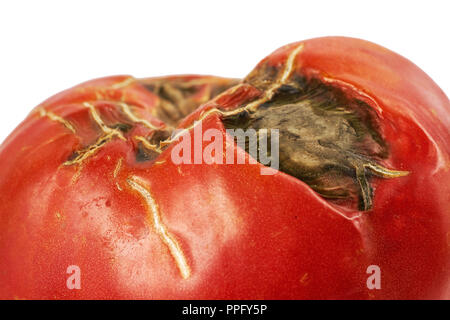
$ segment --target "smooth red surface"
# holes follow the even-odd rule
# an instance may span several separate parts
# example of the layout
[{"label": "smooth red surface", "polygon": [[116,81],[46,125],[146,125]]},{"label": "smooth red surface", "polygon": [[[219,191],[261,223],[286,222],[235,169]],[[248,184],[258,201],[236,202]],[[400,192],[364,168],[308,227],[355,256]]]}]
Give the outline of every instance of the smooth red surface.
[{"label": "smooth red surface", "polygon": [[[450,250],[450,101],[431,79],[409,61],[386,49],[365,41],[346,38],[320,38],[306,41],[295,62],[296,72],[317,76],[352,90],[365,99],[379,112],[384,136],[391,148],[391,155],[385,165],[412,173],[403,178],[375,181],[374,209],[369,212],[350,212],[327,202],[302,182],[283,173],[266,176],[260,174],[260,165],[174,165],[170,158],[171,146],[154,162],[136,163],[134,134],[149,134],[149,129],[137,124],[126,136],[127,140],[113,139],[85,162],[81,169],[77,166],[62,166],[74,150],[95,141],[100,132],[81,103],[90,101],[107,123],[123,117],[117,110],[116,101],[124,101],[135,106],[134,112],[154,124],[161,123],[150,114],[159,99],[137,83],[118,89],[113,89],[114,84],[124,81],[127,77],[114,77],[95,80],[61,93],[40,105],[71,122],[77,129],[75,134],[62,125],[34,112],[10,135],[0,148],[0,298],[87,299],[137,298],[156,299],[315,299],[429,299],[450,298],[449,278]],[[128,185],[127,180],[131,176],[140,177],[158,205],[163,223],[179,244],[191,270],[190,278],[183,279],[167,247],[155,231],[143,198]],[[185,126],[197,118],[202,111],[215,106],[231,109],[262,94],[248,85],[226,94],[205,105],[188,117],[180,126]],[[382,274],[382,290],[368,290],[366,268],[373,264],[380,265]],[[68,265],[78,265],[81,269],[82,290],[68,290],[66,285]],[[278,50],[267,58],[274,65],[282,65],[295,44]],[[223,126],[217,114],[203,120],[203,129],[218,128],[225,134]],[[120,158],[124,161],[118,174],[113,174]]]}]

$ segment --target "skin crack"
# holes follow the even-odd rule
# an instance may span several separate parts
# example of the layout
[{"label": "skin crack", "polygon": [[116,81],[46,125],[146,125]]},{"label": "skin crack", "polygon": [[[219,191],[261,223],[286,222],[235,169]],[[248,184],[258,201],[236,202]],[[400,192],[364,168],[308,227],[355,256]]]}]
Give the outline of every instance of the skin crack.
[{"label": "skin crack", "polygon": [[116,136],[123,140],[127,140],[125,138],[119,130],[113,129],[108,127],[103,121],[93,105],[87,102],[84,102],[83,105],[89,109],[91,115],[94,120],[102,130],[106,136],[107,135]]},{"label": "skin crack", "polygon": [[[117,137],[122,140],[126,141],[126,140],[121,131],[114,128],[111,128],[106,125],[101,118],[94,105],[88,102],[84,102],[83,105],[90,110],[89,111],[92,118],[104,133],[98,138],[96,142],[81,150],[74,153],[75,157],[64,162],[63,165],[68,166],[77,164],[81,164],[100,149],[108,142]],[[148,121],[140,118],[135,115],[128,104],[120,102],[118,104],[125,115],[132,121],[143,125],[149,129],[154,130],[159,130],[160,128],[153,125]],[[163,151],[157,146],[152,144],[145,138],[141,136],[137,136],[133,137],[138,141],[141,142],[144,147],[159,154]],[[59,118],[58,121],[66,123],[65,119]],[[68,122],[67,125],[71,126]]]},{"label": "skin crack", "polygon": [[116,135],[116,133],[114,132],[110,132],[99,137],[95,143],[80,151],[76,152],[77,156],[74,159],[64,162],[63,165],[68,166],[76,164],[82,164],[84,160],[85,160],[94,154],[100,149],[108,142],[113,139]]},{"label": "skin crack", "polygon": [[141,136],[135,136],[134,138],[138,141],[140,141],[146,149],[154,151],[160,154],[162,151],[159,146],[150,143],[145,137]]},{"label": "skin crack", "polygon": [[142,182],[140,182],[138,177],[133,176],[126,180],[131,188],[139,193],[145,201],[150,212],[148,212],[148,219],[152,221],[156,232],[157,232],[161,239],[167,247],[175,262],[178,268],[183,279],[189,278],[191,273],[190,268],[187,262],[183,252],[180,246],[176,240],[169,232],[166,227],[161,220],[159,209],[149,190],[144,187]]},{"label": "skin crack", "polygon": [[52,112],[48,111],[41,107],[37,110],[40,114],[41,117],[46,117],[53,121],[54,121],[58,122],[62,124],[73,133],[77,132],[75,130],[75,129],[70,122],[69,122],[63,118],[57,115]]},{"label": "skin crack", "polygon": [[[181,130],[174,136],[164,141],[159,142],[161,147],[168,145],[176,141],[188,131],[194,128],[199,123],[212,114],[218,114],[223,117],[229,117],[243,113],[252,113],[261,105],[271,99],[275,93],[289,78],[294,68],[293,67],[295,60],[305,45],[301,44],[292,50],[286,62],[280,77],[267,89],[262,97],[246,105],[246,106],[229,111],[223,111],[217,108],[213,108],[208,110],[201,115],[197,121],[197,122]],[[243,85],[241,84],[231,89],[231,94],[240,87]],[[226,91],[222,94],[230,94],[230,91]],[[221,93],[216,99],[222,97]]]},{"label": "skin crack", "polygon": [[122,89],[136,82],[136,79],[132,77],[130,77],[121,82],[116,83],[112,85],[111,86],[112,89]]},{"label": "skin crack", "polygon": [[253,112],[262,104],[272,99],[275,93],[282,85],[286,83],[290,76],[293,70],[294,63],[296,58],[305,45],[301,44],[294,49],[292,51],[289,55],[284,67],[284,69],[281,75],[265,92],[263,97],[247,105],[245,108],[250,111]]},{"label": "skin crack", "polygon": [[96,122],[103,132],[103,135],[100,136],[95,143],[82,150],[75,153],[76,157],[63,163],[63,165],[68,166],[76,164],[82,164],[84,160],[85,160],[94,154],[100,149],[108,142],[117,137],[125,141],[127,140],[125,138],[119,130],[113,129],[108,127],[102,120],[100,116],[93,105],[87,102],[82,104],[88,108],[93,119]]},{"label": "skin crack", "polygon": [[126,114],[129,119],[136,123],[138,123],[142,124],[146,127],[150,129],[156,130],[159,129],[159,128],[153,125],[148,121],[144,119],[142,119],[136,116],[132,111],[129,105],[125,104],[127,103],[120,102],[119,105],[124,113]]},{"label": "skin crack", "polygon": [[123,158],[120,158],[117,163],[113,173],[113,177],[116,178],[121,168],[123,160]]}]

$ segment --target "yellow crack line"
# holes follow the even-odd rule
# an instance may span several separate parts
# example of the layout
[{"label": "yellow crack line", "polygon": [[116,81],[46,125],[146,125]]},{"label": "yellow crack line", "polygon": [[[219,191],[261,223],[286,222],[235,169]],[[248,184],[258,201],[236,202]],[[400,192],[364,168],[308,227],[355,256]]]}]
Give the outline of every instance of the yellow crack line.
[{"label": "yellow crack line", "polygon": [[286,83],[290,76],[294,68],[294,63],[296,58],[301,51],[304,47],[304,43],[302,43],[292,50],[287,59],[282,73],[280,77],[266,90],[264,96],[253,102],[247,105],[246,108],[251,111],[255,111],[260,105],[272,99],[273,96],[276,90]]},{"label": "yellow crack line", "polygon": [[249,85],[245,83],[241,83],[239,84],[238,84],[229,89],[224,91],[212,99],[215,101],[215,102],[222,98],[223,96],[230,95],[234,94],[236,91],[242,87],[246,86],[250,86]]},{"label": "yellow crack line", "polygon": [[41,107],[36,110],[40,113],[41,118],[42,117],[46,117],[53,121],[54,121],[58,122],[62,124],[68,129],[74,133],[75,133],[75,129],[70,122],[59,116],[50,111],[45,110],[43,107]]},{"label": "yellow crack line", "polygon": [[291,51],[285,64],[285,67],[282,75],[279,81],[282,85],[283,84],[287,81],[291,74],[293,70],[295,60],[300,52],[304,47],[304,43],[300,43],[296,48]]},{"label": "yellow crack line", "polygon": [[395,178],[409,175],[410,173],[409,171],[405,171],[393,170],[389,169],[373,163],[364,163],[363,166],[364,167],[369,169],[375,174],[385,178]]},{"label": "yellow crack line", "polygon": [[136,191],[142,196],[145,201],[150,212],[148,212],[148,217],[153,223],[156,232],[157,232],[161,239],[168,248],[181,274],[182,278],[187,279],[191,273],[190,268],[187,262],[183,252],[180,246],[176,240],[169,232],[166,227],[161,220],[159,209],[149,190],[146,189],[139,180],[141,180],[137,177],[133,176],[131,178],[127,179],[127,181],[131,188]]},{"label": "yellow crack line", "polygon": [[63,163],[63,165],[68,166],[76,164],[80,164],[86,159],[97,152],[101,147],[111,140],[113,139],[116,134],[115,132],[111,132],[103,135],[99,137],[95,143],[80,151],[77,151],[78,155],[72,160],[69,160]]},{"label": "yellow crack line", "polygon": [[123,158],[119,158],[118,162],[117,163],[113,173],[113,177],[116,178],[121,168],[122,162],[123,162]]},{"label": "yellow crack line", "polygon": [[127,116],[129,119],[136,123],[140,123],[147,127],[147,128],[155,130],[159,129],[161,129],[153,125],[148,121],[144,119],[142,119],[136,116],[131,110],[130,106],[127,104],[122,102],[118,102],[118,103],[122,110]]},{"label": "yellow crack line", "polygon": [[162,153],[162,151],[159,147],[155,145],[150,143],[145,137],[141,136],[135,136],[134,138],[139,141],[143,144],[145,148],[152,150],[158,153]]},{"label": "yellow crack line", "polygon": [[[116,178],[117,178],[118,175],[122,165],[123,160],[122,156],[117,162],[115,168],[113,172],[113,177]],[[118,182],[116,180],[115,184],[118,190],[121,191],[122,191],[122,189]]]},{"label": "yellow crack line", "polygon": [[134,77],[130,77],[122,81],[111,85],[111,88],[114,89],[119,89],[124,88],[136,82],[136,79]]},{"label": "yellow crack line", "polygon": [[76,183],[81,175],[81,172],[83,168],[80,164],[80,166],[78,166],[74,175],[72,176],[71,183],[74,184]]},{"label": "yellow crack line", "polygon": [[113,129],[108,127],[103,121],[95,108],[95,106],[90,103],[84,101],[83,105],[88,108],[92,117],[101,129],[106,135],[110,134],[118,136],[122,140],[126,141],[126,139],[119,130]]},{"label": "yellow crack line", "polygon": [[222,111],[221,110],[216,108],[212,108],[203,113],[193,124],[187,127],[182,129],[176,134],[172,137],[166,140],[160,142],[160,146],[162,147],[170,144],[173,142],[177,141],[179,137],[180,137],[191,130],[192,129],[199,123],[212,114],[217,113],[223,116],[228,116],[240,113],[241,112],[243,108],[241,108],[226,112]]}]

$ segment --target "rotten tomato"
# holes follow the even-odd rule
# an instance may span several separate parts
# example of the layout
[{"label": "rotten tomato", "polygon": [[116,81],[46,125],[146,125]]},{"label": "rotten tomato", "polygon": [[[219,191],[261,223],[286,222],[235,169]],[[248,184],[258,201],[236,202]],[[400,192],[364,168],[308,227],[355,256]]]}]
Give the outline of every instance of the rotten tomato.
[{"label": "rotten tomato", "polygon": [[[61,93],[40,104],[0,147],[0,298],[52,298],[240,299],[430,299],[449,298],[450,216],[450,106],[448,98],[423,71],[406,59],[373,43],[349,38],[333,37],[313,39],[288,45],[267,56],[243,81],[195,76],[143,79],[112,77],[90,81]],[[67,266],[77,266],[81,272],[81,289],[67,289]],[[377,270],[380,280],[374,289],[369,270]],[[246,133],[240,146],[235,132]]]}]

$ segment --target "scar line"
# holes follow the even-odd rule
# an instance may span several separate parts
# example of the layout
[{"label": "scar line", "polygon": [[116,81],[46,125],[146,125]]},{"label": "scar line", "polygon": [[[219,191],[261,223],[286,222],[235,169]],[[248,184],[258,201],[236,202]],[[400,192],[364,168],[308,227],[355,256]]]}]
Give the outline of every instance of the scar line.
[{"label": "scar line", "polygon": [[190,269],[182,250],[176,240],[168,231],[166,227],[161,220],[159,209],[149,190],[148,190],[141,184],[137,182],[138,178],[134,176],[126,180],[131,188],[138,192],[144,199],[146,201],[147,205],[151,212],[151,214],[149,215],[153,222],[154,228],[168,248],[172,256],[175,261],[180,272],[182,277],[185,279],[189,278],[190,274]]},{"label": "scar line", "polygon": [[41,108],[38,109],[39,112],[41,117],[46,117],[50,119],[51,120],[58,122],[62,124],[68,129],[74,133],[75,133],[75,129],[68,121],[61,117],[57,115],[50,111],[48,111],[41,107]]}]

